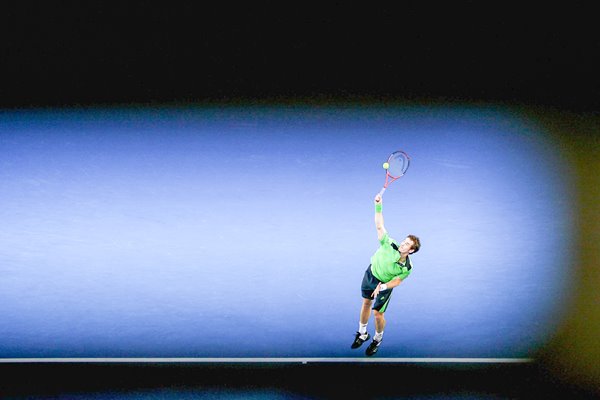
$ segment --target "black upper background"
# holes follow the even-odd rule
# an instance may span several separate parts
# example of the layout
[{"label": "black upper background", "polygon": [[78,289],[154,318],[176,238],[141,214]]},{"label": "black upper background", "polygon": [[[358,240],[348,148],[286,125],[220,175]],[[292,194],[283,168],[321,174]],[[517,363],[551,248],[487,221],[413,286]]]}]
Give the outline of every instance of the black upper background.
[{"label": "black upper background", "polygon": [[593,10],[572,6],[511,6],[504,2],[483,7],[474,2],[445,5],[421,2],[418,7],[409,2],[396,7],[330,4],[326,6],[291,2],[242,4],[223,2],[218,6],[193,2],[154,3],[137,1],[121,2],[26,2],[2,6],[0,33],[0,107],[63,107],[97,105],[199,103],[206,102],[373,101],[437,101],[496,102],[533,105],[578,111],[594,111],[600,106],[597,61],[600,43]]}]

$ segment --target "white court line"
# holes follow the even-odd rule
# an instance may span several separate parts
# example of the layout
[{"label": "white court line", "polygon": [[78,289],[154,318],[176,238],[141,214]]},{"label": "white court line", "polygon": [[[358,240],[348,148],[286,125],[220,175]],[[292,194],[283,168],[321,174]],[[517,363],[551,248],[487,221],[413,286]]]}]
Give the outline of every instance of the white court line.
[{"label": "white court line", "polygon": [[286,358],[281,358],[0,358],[0,363],[300,363],[304,364],[313,363],[357,362],[378,363],[462,363],[466,364],[471,363],[529,363],[535,361],[530,358],[368,358],[364,357],[352,358]]}]

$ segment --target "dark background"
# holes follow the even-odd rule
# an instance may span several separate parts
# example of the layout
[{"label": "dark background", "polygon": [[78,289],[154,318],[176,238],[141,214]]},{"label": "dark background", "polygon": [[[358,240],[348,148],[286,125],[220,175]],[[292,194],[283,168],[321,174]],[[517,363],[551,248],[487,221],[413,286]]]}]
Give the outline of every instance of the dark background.
[{"label": "dark background", "polygon": [[83,3],[15,3],[3,6],[1,30],[1,107],[21,107],[199,102],[364,101],[477,101],[544,106],[580,111],[596,110],[598,103],[597,55],[600,45],[592,10],[584,7],[558,5],[530,6],[499,4],[483,6],[474,1],[442,6],[424,3],[396,7],[353,5],[326,5],[313,6],[297,3],[196,5],[192,2],[172,2],[154,5],[134,1],[119,3],[91,1]]},{"label": "dark background", "polygon": [[[136,105],[295,103],[452,103],[492,103],[538,107],[581,115],[597,112],[599,105],[598,57],[600,44],[593,10],[549,4],[525,7],[520,4],[495,3],[484,7],[475,2],[445,5],[422,3],[393,8],[358,5],[307,5],[301,2],[248,4],[222,3],[218,6],[180,2],[161,3],[92,1],[52,3],[21,2],[2,6],[0,21],[0,105],[3,109],[28,108],[59,108]],[[351,394],[359,397],[436,395],[442,398],[471,393],[517,398],[534,398],[550,395],[587,396],[587,389],[561,378],[561,370],[540,362],[516,365],[442,366],[368,364],[280,365],[167,365],[37,364],[1,365],[3,395],[58,395],[71,392],[126,393],[146,388],[201,391],[223,388],[256,391],[272,389],[314,397],[334,398]],[[377,377],[385,384],[368,380]]]}]

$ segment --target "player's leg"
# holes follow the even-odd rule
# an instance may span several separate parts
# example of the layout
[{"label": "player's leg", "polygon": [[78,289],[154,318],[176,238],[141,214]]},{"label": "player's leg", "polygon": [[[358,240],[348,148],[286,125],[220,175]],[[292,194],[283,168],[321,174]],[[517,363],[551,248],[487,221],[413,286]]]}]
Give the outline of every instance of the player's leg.
[{"label": "player's leg", "polygon": [[359,328],[356,333],[355,338],[351,346],[354,349],[359,347],[370,338],[370,336],[367,331],[367,324],[371,314],[372,296],[371,296],[376,287],[379,282],[372,274],[371,269],[371,265],[369,265],[364,273],[361,285],[362,303],[359,320]]},{"label": "player's leg", "polygon": [[371,356],[375,354],[378,350],[381,344],[386,323],[384,314],[387,309],[392,293],[391,288],[386,294],[378,297],[373,307],[373,311],[375,322],[375,333],[372,341],[369,345],[366,350],[366,355]]},{"label": "player's leg", "polygon": [[363,299],[362,306],[360,314],[360,323],[364,325],[368,323],[370,316],[371,312],[372,300],[370,299]]},{"label": "player's leg", "polygon": [[378,336],[382,336],[386,323],[385,316],[384,318],[384,313],[376,310],[372,310],[375,318],[375,322],[376,332],[382,334]]},{"label": "player's leg", "polygon": [[372,356],[377,352],[380,345],[382,341],[383,333],[385,326],[386,322],[385,320],[384,313],[376,310],[373,310],[374,315],[375,319],[375,323],[376,331],[372,341],[369,345],[366,350],[366,356]]},{"label": "player's leg", "polygon": [[370,317],[372,300],[363,298],[360,314],[359,323],[359,328],[355,336],[355,338],[351,346],[352,349],[355,349],[361,346],[365,341],[369,340],[370,336],[366,329],[369,318]]}]

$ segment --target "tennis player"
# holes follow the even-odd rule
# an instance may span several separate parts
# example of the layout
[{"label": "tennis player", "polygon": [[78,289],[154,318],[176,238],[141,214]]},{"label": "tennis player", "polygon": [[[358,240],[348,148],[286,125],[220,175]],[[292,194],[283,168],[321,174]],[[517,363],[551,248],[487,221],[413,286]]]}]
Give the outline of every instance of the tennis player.
[{"label": "tennis player", "polygon": [[380,246],[370,259],[371,263],[364,273],[361,288],[363,300],[360,312],[359,329],[351,346],[352,350],[358,348],[370,338],[367,328],[372,308],[375,319],[375,333],[372,341],[366,350],[366,356],[372,356],[377,352],[382,340],[386,322],[384,315],[387,309],[393,289],[409,276],[413,266],[409,256],[420,249],[420,239],[413,235],[408,235],[402,242],[398,243],[389,236],[384,226],[384,221],[382,211],[382,198],[379,194],[374,198],[375,208],[375,225]]}]

